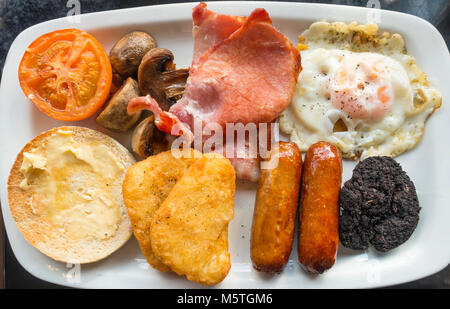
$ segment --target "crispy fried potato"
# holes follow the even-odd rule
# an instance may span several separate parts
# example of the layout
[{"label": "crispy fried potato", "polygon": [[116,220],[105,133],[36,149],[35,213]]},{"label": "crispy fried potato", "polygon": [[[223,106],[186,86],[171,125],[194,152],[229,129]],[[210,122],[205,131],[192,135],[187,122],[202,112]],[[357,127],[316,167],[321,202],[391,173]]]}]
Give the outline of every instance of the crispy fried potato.
[{"label": "crispy fried potato", "polygon": [[[170,271],[170,268],[162,263],[154,254],[152,250],[150,236],[150,226],[152,218],[155,212],[166,198],[178,180],[185,172],[191,164],[201,156],[199,152],[192,150],[188,150],[189,156],[184,156],[178,159],[172,156],[171,150],[164,152],[141,161],[130,167],[125,177],[123,184],[123,197],[132,225],[134,234],[138,241],[141,249],[149,264],[153,267],[161,271]],[[197,158],[193,157],[195,153]]]},{"label": "crispy fried potato", "polygon": [[228,273],[231,266],[228,248],[228,225],[234,214],[235,176],[234,169],[228,159],[216,154],[207,154],[193,163],[175,185],[167,198],[156,212],[153,218],[150,230],[150,238],[153,251],[157,257],[179,275],[185,275],[189,280],[203,284],[213,285],[222,281]]}]

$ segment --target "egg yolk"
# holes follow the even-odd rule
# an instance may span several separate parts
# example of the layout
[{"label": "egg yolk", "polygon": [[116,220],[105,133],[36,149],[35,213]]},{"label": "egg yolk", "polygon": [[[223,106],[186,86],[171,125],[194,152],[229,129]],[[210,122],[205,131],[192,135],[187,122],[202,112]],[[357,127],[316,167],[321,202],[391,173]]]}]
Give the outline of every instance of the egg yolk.
[{"label": "egg yolk", "polygon": [[374,59],[371,55],[363,54],[353,54],[344,58],[340,66],[332,77],[330,85],[330,96],[333,106],[341,110],[353,119],[360,119],[370,121],[377,121],[382,119],[390,109],[393,99],[393,92],[388,67],[378,59]]}]

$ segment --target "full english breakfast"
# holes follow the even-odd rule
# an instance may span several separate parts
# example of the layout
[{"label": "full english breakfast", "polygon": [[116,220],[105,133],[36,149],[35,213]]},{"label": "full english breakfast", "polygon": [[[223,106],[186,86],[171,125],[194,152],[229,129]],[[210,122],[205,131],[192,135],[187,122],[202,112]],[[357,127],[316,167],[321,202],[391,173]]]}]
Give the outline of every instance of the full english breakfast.
[{"label": "full english breakfast", "polygon": [[[339,245],[355,250],[366,250],[371,246],[383,253],[398,247],[409,239],[418,225],[420,206],[414,183],[394,158],[415,147],[423,137],[427,119],[442,105],[442,95],[432,87],[412,56],[408,55],[402,35],[378,31],[378,25],[371,24],[315,22],[301,34],[296,48],[273,24],[268,12],[259,7],[247,17],[219,14],[208,9],[204,2],[192,8],[193,55],[190,68],[176,68],[174,52],[158,45],[154,37],[142,30],[128,33],[116,42],[108,55],[98,41],[87,32],[75,29],[58,30],[38,37],[26,50],[18,69],[20,85],[26,97],[48,116],[61,121],[78,121],[95,115],[96,124],[107,130],[128,135],[131,140],[130,150],[142,161],[136,162],[130,151],[108,135],[80,126],[61,126],[38,135],[22,149],[12,167],[8,182],[9,207],[19,229],[27,241],[47,256],[61,262],[89,263],[101,260],[120,248],[133,234],[147,262],[156,270],[175,273],[199,284],[216,285],[225,279],[231,267],[228,227],[235,214],[236,179],[258,183],[254,206],[249,255],[255,270],[272,274],[281,273],[288,262],[296,235],[299,265],[308,273],[323,274],[335,265]],[[277,124],[290,142],[278,140],[271,130],[264,136],[260,124]],[[342,185],[343,160],[358,161],[351,178]],[[230,135],[220,131],[220,144],[213,132],[230,124],[242,124],[243,132]],[[255,144],[267,146],[265,152],[258,147],[254,157],[240,156],[254,148]],[[257,133],[254,139],[249,129],[252,124]],[[213,144],[209,151],[203,146]]]}]

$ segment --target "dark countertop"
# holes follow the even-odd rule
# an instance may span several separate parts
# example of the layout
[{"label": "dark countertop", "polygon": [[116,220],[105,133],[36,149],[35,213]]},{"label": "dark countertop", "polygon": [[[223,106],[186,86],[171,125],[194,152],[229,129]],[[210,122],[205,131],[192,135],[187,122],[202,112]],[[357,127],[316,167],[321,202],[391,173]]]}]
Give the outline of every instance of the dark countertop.
[{"label": "dark countertop", "polygon": [[[0,0],[0,68],[3,68],[4,60],[12,42],[21,31],[35,24],[52,19],[66,16],[70,8],[65,5],[75,1],[47,0]],[[423,18],[434,24],[443,35],[449,47],[450,41],[450,0],[435,0],[431,1],[421,0],[380,0],[381,8],[413,14]],[[14,255],[7,240],[4,249],[0,248],[0,269],[2,262],[2,258],[4,254],[5,280],[5,288],[60,288],[60,287],[40,280],[32,276],[21,267]],[[187,1],[155,0],[79,0],[81,8],[81,13],[85,13],[138,6],[182,2]],[[439,273],[424,279],[393,287],[396,288],[450,288],[450,266]],[[313,0],[309,1],[294,1],[298,2],[329,3],[348,5],[366,6],[369,1],[365,0]],[[3,222],[0,215],[0,227]],[[0,238],[0,247],[3,243]],[[1,289],[3,282],[0,282]]]}]

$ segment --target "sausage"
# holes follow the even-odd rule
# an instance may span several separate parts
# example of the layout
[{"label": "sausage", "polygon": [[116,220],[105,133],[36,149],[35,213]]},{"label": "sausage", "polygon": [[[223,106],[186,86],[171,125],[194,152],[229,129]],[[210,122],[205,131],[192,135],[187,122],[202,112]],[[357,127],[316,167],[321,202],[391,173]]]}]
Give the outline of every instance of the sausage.
[{"label": "sausage", "polygon": [[332,145],[324,142],[320,142],[311,146],[305,156],[305,160],[303,168],[300,209],[299,214],[298,245],[298,258],[300,263],[304,269],[312,273],[320,274],[329,269],[334,265],[339,241],[338,226],[339,214],[339,194],[341,185],[342,171],[342,157],[338,149]]},{"label": "sausage", "polygon": [[259,179],[254,211],[251,238],[251,257],[255,270],[273,273],[281,272],[288,261],[291,252],[294,235],[295,222],[298,206],[302,164],[301,152],[295,143],[279,142],[271,152],[271,159],[276,154],[275,149],[279,148],[278,165],[273,170],[266,169],[261,170],[261,175]]}]

